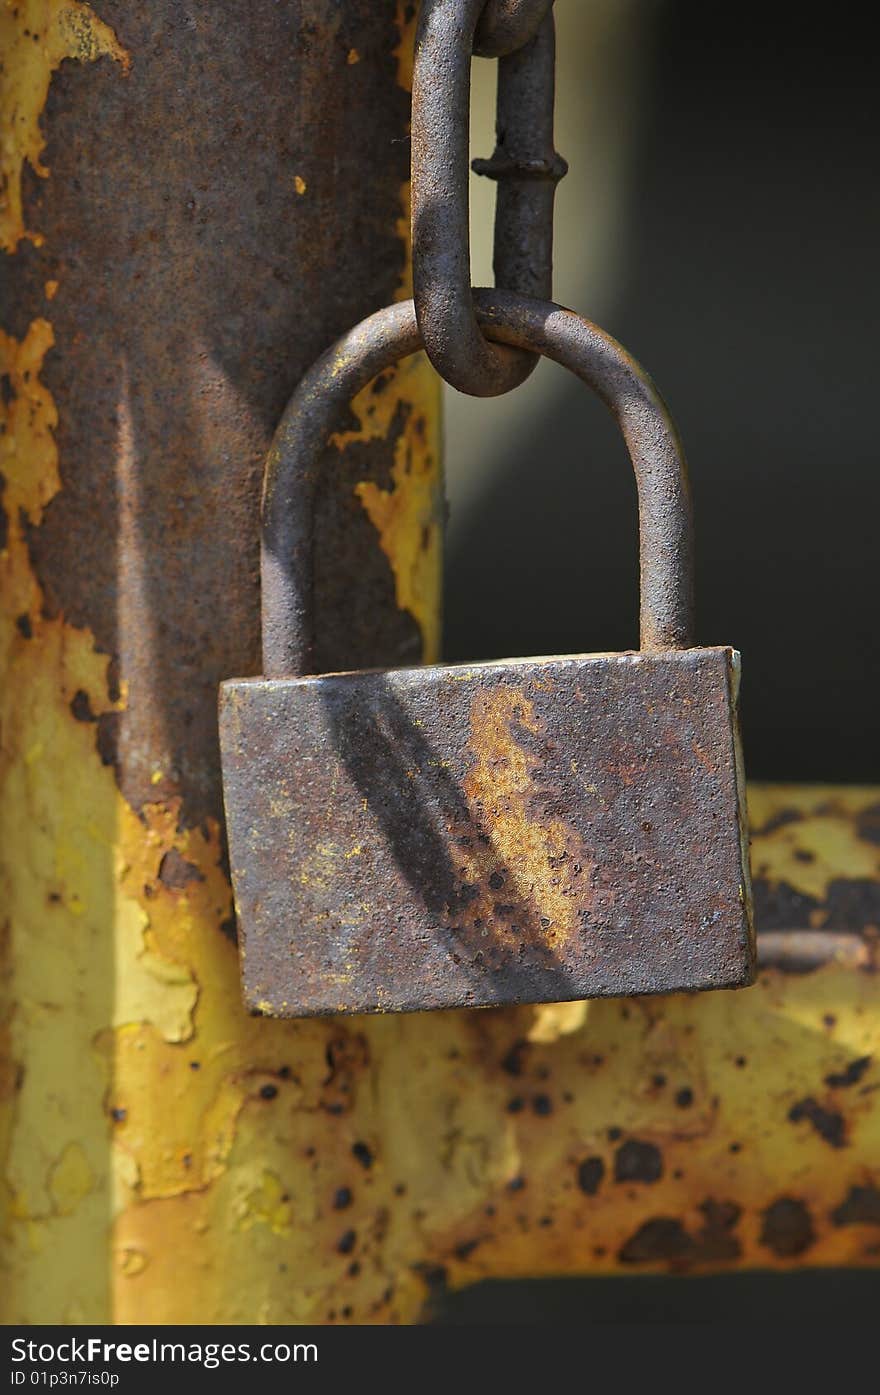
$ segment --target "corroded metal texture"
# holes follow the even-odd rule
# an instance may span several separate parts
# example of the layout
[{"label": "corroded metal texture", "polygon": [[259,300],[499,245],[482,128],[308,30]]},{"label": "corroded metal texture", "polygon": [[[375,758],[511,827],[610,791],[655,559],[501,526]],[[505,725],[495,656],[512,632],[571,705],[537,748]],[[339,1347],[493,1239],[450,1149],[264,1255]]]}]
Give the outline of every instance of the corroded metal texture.
[{"label": "corroded metal texture", "polygon": [[221,719],[226,804],[246,998],[252,1009],[280,1016],[467,1007],[740,986],[753,980],[750,905],[736,739],[734,655],[722,649],[414,669],[296,680],[225,683]]},{"label": "corroded metal texture", "polygon": [[[690,500],[683,452],[662,400],[638,365],[607,335],[569,311],[507,292],[476,292],[478,321],[491,336],[558,358],[602,396],[620,424],[632,457],[640,500],[641,644],[652,653],[290,679],[313,671],[316,633],[310,521],[323,444],[348,396],[421,342],[412,301],[382,310],[355,327],[313,366],[290,399],[267,461],[263,501],[262,609],[265,680],[223,683],[221,704],[224,788],[247,1000],[253,1009],[282,1016],[485,1005],[742,985],[753,977],[750,908],[737,732],[735,659],[729,650],[690,650],[692,534]],[[483,778],[494,760],[499,788],[492,792]]]},{"label": "corroded metal texture", "polygon": [[484,57],[503,57],[521,47],[531,40],[553,4],[553,0],[486,0],[478,19],[475,32],[474,52]]},{"label": "corroded metal texture", "polygon": [[500,58],[497,91],[496,146],[491,158],[472,161],[474,172],[497,181],[493,266],[496,286],[545,300],[552,298],[554,207],[556,185],[567,171],[567,163],[555,150],[553,135],[555,64],[555,32],[552,14],[548,14],[535,36],[526,45]]},{"label": "corroded metal texture", "polygon": [[[640,576],[640,643],[642,649],[686,648],[691,644],[693,601],[693,543],[690,493],[683,448],[663,400],[645,372],[618,343],[598,327],[562,307],[499,290],[476,290],[473,294],[478,323],[489,338],[550,357],[580,377],[607,405],[624,436],[635,472],[639,499]],[[421,341],[412,302],[402,302],[366,318],[327,350],[299,383],[284,412],[266,462],[262,512],[262,640],[265,677],[300,675],[321,670],[314,585],[313,499],[324,469],[320,451],[350,395],[362,392],[374,376],[418,348]],[[338,666],[349,669],[357,666],[351,658]]]},{"label": "corroded metal texture", "polygon": [[[302,1306],[261,1237],[284,1230],[285,1202],[270,1222],[275,1169],[252,1138],[236,1160],[241,1115],[282,1047],[278,1024],[253,1024],[241,1007],[221,816],[215,685],[223,673],[259,670],[259,486],[264,455],[283,404],[305,365],[356,316],[408,292],[407,122],[414,7],[391,0],[283,0],[269,5],[59,0],[22,0],[0,6],[0,233],[3,330],[0,334],[0,1174],[3,1320],[16,1323],[174,1319],[182,1296],[165,1267],[175,1253],[198,1257],[199,1280],[187,1276],[185,1309],[205,1321],[252,1320],[273,1309],[276,1280],[288,1318]],[[437,654],[440,502],[435,376],[415,357],[345,414],[325,456],[325,485],[317,502],[322,664],[414,661]],[[219,1212],[192,1229],[193,1201],[222,1178],[231,1186]],[[291,1271],[314,1266],[288,1229]]]},{"label": "corroded metal texture", "polygon": [[[416,39],[412,113],[412,224],[414,298],[427,354],[440,374],[458,390],[480,396],[500,395],[521,383],[535,367],[536,357],[488,343],[479,330],[471,295],[468,174],[470,67],[475,25],[482,9],[482,0],[423,0]],[[479,171],[500,180],[496,214],[496,279],[499,287],[545,298],[551,295],[554,192],[566,168],[553,149],[555,42],[552,13],[547,13],[536,36],[500,63],[497,146],[493,160],[479,163]]]},{"label": "corroded metal texture", "polygon": [[[409,95],[397,82],[395,5],[356,0],[340,5],[252,4],[229,0],[189,15],[164,0],[134,7],[109,0],[98,7],[125,62],[109,50],[83,73],[77,64],[61,64],[51,84],[44,118],[48,179],[25,166],[21,178],[30,236],[17,240],[14,273],[4,277],[3,323],[19,339],[34,316],[47,314],[61,350],[48,354],[43,377],[61,410],[57,436],[65,482],[27,538],[49,613],[88,629],[125,679],[127,701],[97,719],[100,749],[132,805],[180,796],[184,822],[221,816],[214,694],[222,676],[258,670],[258,499],[263,456],[287,396],[309,363],[349,324],[399,293],[407,271],[401,191],[408,178]],[[329,443],[318,516],[322,663],[419,660],[422,639],[418,618],[396,604],[394,572],[355,486],[392,491],[395,451],[413,436],[412,409],[402,401],[380,439],[367,430],[346,450]],[[333,559],[344,555],[360,583],[354,591]],[[64,33],[77,31],[73,5],[59,19]]]},{"label": "corroded metal texture", "polygon": [[[834,962],[794,975],[769,967],[746,992],[596,1001],[589,1004],[297,1022],[235,1016],[240,983],[232,945],[199,1008],[197,1036],[178,1047],[159,1042],[150,1026],[133,1026],[121,1037],[118,1064],[104,1107],[115,1112],[115,1151],[139,1167],[143,1204],[128,1207],[117,1225],[121,1315],[131,1321],[416,1322],[428,1311],[433,1294],[483,1278],[656,1272],[695,1273],[879,1263],[880,1228],[880,979],[868,960],[859,970]],[[775,932],[794,927],[875,944],[880,927],[880,789],[750,788],[757,924]],[[176,894],[178,915],[201,916],[217,894],[216,870]],[[203,980],[215,948],[207,936],[181,934],[175,944],[180,960]],[[145,1120],[139,1104],[142,1081],[161,1069],[163,1110]],[[150,1127],[159,1131],[162,1150],[148,1147]],[[156,901],[171,902],[159,884]]]},{"label": "corroded metal texture", "polygon": [[[231,550],[211,574],[212,634],[244,612],[249,633],[227,638],[257,666],[256,486],[272,412],[256,421],[220,370],[246,358],[251,288],[286,305],[290,332],[277,331],[277,406],[300,370],[354,315],[386,301],[405,270],[404,215],[386,171],[404,176],[409,5],[324,1],[266,6],[20,0],[0,12],[11,104],[2,108],[9,317],[0,336],[3,508],[0,542],[0,874],[2,979],[15,1005],[2,1020],[3,1317],[6,1322],[416,1322],[433,1290],[489,1276],[877,1265],[880,1234],[880,976],[873,969],[880,918],[880,789],[750,789],[757,921],[765,930],[834,937],[835,959],[807,973],[768,968],[749,992],[352,1021],[269,1022],[243,1013],[219,825],[192,812],[216,805],[216,773],[186,759],[171,784],[169,750],[185,750],[188,718],[204,751],[215,719],[213,688],[190,710],[181,703],[175,667],[195,661],[174,610],[196,604],[194,573],[175,558],[203,556],[215,509],[190,514],[183,491],[219,474],[224,509],[239,509],[254,560],[242,568]],[[423,525],[436,533],[432,384],[413,361],[356,402],[327,460],[339,488],[350,574],[332,547],[319,557],[324,665],[406,660],[420,631],[436,654],[436,571],[423,563]],[[327,232],[326,323],[311,320],[311,290],[290,260],[290,217]],[[124,359],[142,402],[107,480],[102,378],[119,382]],[[181,581],[146,596],[114,579],[138,579],[129,562],[146,535]],[[182,308],[204,296],[189,339],[138,330],[138,317],[166,300]],[[173,480],[159,472],[164,430],[146,433],[145,403],[161,424],[165,399],[185,409],[188,432],[166,434],[182,463]],[[107,594],[100,614],[83,569],[37,558],[44,508],[67,558],[91,548],[92,587]],[[246,447],[209,471],[197,442],[221,439],[218,410],[247,428]],[[140,265],[115,260],[126,236],[119,204],[143,216]],[[233,193],[218,216],[197,220],[222,170],[225,141]],[[285,85],[303,66],[314,76],[299,115]],[[100,754],[113,717],[130,730],[109,766]],[[334,160],[302,133],[330,123]],[[155,684],[136,654],[147,634],[156,651]],[[156,534],[148,512],[157,493],[166,508],[167,534]],[[238,238],[250,249],[251,281],[237,272]],[[207,291],[229,285],[228,322]],[[255,222],[279,256],[260,260]],[[193,232],[184,237],[181,208],[192,198]],[[352,196],[337,188],[352,154]],[[147,691],[168,719],[148,722]]]}]

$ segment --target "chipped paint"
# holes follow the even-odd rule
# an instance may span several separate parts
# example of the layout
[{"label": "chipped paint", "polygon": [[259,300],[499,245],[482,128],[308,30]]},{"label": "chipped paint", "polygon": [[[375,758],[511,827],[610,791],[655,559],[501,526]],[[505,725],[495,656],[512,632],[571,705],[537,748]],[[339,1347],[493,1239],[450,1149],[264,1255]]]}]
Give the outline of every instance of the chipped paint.
[{"label": "chipped paint", "polygon": [[[48,320],[37,317],[22,340],[0,336],[0,365],[10,388],[3,398],[2,505],[7,524],[2,553],[0,836],[5,981],[0,1082],[0,1142],[5,1272],[1,1312],[6,1321],[174,1320],[183,1313],[263,1319],[318,1316],[327,1291],[353,1263],[317,1234],[303,1243],[303,1224],[313,1227],[325,1204],[301,1145],[290,1140],[355,1100],[359,1070],[354,1061],[330,1098],[325,1097],[330,1026],[284,1028],[251,1019],[242,1010],[235,946],[217,927],[230,923],[231,906],[218,826],[210,819],[184,829],[176,802],[160,798],[164,770],[154,769],[155,800],[134,813],[97,749],[97,718],[124,709],[128,693],[88,631],[47,615],[25,537],[61,486],[54,435],[58,412],[40,373],[56,334]],[[129,57],[87,5],[22,3],[14,33],[11,6],[0,15],[5,50],[22,59],[4,105],[5,243],[12,251],[23,237],[40,244],[42,232],[24,226],[20,177],[26,164],[42,177],[40,116],[52,72],[67,55],[91,61],[105,52],[127,72]],[[404,582],[403,596],[428,619],[430,579],[439,571],[436,546],[415,582]],[[435,403],[423,369],[418,405],[406,387],[395,392],[401,410],[431,412]],[[423,488],[409,453],[389,493]],[[362,1289],[379,1303],[388,1278],[375,1266]],[[172,853],[192,874],[169,882],[161,873]],[[391,549],[407,547],[401,526],[384,519]],[[47,303],[59,292],[53,276],[42,287]],[[307,1274],[306,1290],[291,1285],[290,1275]],[[410,515],[422,531],[422,503]],[[416,1303],[421,1286],[414,1276],[409,1285]]]},{"label": "chipped paint", "polygon": [[[31,570],[23,524],[35,524],[60,485],[54,435],[58,413],[41,377],[44,357],[54,342],[50,324],[38,318],[21,341],[0,336],[0,353],[12,396],[3,409],[2,465],[7,534],[0,562],[0,662],[5,680],[0,687],[0,846],[3,852],[0,893],[9,925],[5,1036],[14,1087],[3,1097],[4,1191],[10,1214],[6,1263],[10,1278],[3,1316],[12,1321],[43,1313],[63,1322],[75,1313],[97,1316],[107,1312],[107,1277],[96,1236],[102,1225],[107,1166],[102,1074],[91,1047],[94,1034],[106,1021],[112,995],[99,940],[113,917],[113,892],[105,872],[113,840],[115,795],[112,777],[96,760],[93,725],[75,720],[70,705],[77,691],[86,693],[95,714],[113,707],[107,696],[107,656],[97,654],[89,636],[43,616],[41,591]],[[88,810],[81,803],[84,777],[89,791]]]},{"label": "chipped paint", "polygon": [[[397,67],[396,77],[397,83],[408,95],[412,92],[414,65],[414,47],[418,16],[418,5],[406,0],[396,0],[395,24],[399,35],[399,41],[393,52]],[[411,183],[408,178],[401,187],[400,196],[401,212],[396,224],[396,232],[405,250],[404,265],[395,295],[395,300],[407,300],[413,295],[411,232]],[[438,421],[438,413],[435,409],[433,419]]]},{"label": "chipped paint", "polygon": [[[358,482],[354,490],[379,535],[380,544],[393,570],[397,605],[411,614],[420,627],[424,662],[437,662],[441,651],[441,617],[438,602],[441,584],[442,548],[442,451],[440,421],[440,382],[422,352],[398,365],[380,380],[383,391],[379,396],[371,386],[355,398],[350,406],[359,424],[357,431],[336,434],[333,441],[341,447],[355,441],[367,441],[386,436],[403,404],[404,426],[397,437],[390,485],[387,489],[371,481]],[[394,51],[398,83],[408,94],[412,89],[413,53],[418,7],[403,0],[397,0],[395,20],[400,39]],[[412,296],[412,270],[410,237],[411,193],[409,179],[400,189],[401,212],[395,228],[406,253],[394,299],[404,301]]]},{"label": "chipped paint", "polygon": [[50,173],[41,158],[46,142],[40,122],[53,73],[67,59],[89,64],[104,56],[118,63],[125,74],[130,70],[130,57],[111,28],[98,17],[91,6],[78,0],[5,0],[0,10],[0,52],[3,56],[2,134],[0,138],[0,246],[13,253],[23,238],[41,245],[42,233],[25,227],[22,198],[22,176],[26,166],[43,179]]},{"label": "chipped paint", "polygon": [[358,429],[335,433],[330,440],[341,450],[354,442],[384,439],[396,432],[394,458],[389,489],[368,480],[357,483],[355,493],[378,533],[380,543],[393,571],[397,604],[413,616],[421,631],[424,660],[435,663],[440,654],[440,618],[437,600],[440,591],[442,494],[439,429],[437,422],[438,383],[423,353],[403,361],[396,369],[382,376],[352,400],[351,409],[358,422]]},{"label": "chipped paint", "polygon": [[[563,1019],[528,1009],[360,1021],[283,1023],[251,1019],[241,1010],[236,947],[219,928],[232,913],[216,824],[181,830],[177,805],[157,799],[135,815],[97,751],[95,722],[73,715],[79,692],[95,717],[121,708],[127,695],[111,696],[110,662],[86,630],[45,614],[24,534],[59,489],[55,405],[41,377],[53,327],[36,317],[25,335],[0,339],[10,390],[0,468],[8,530],[0,557],[0,895],[7,918],[0,943],[9,997],[1,1016],[0,1135],[6,1223],[2,1315],[5,1322],[378,1322],[418,1320],[431,1276],[457,1286],[488,1275],[877,1263],[880,1216],[880,1001],[876,975],[833,966],[796,977],[770,971],[747,993],[594,1004]],[[783,908],[805,897],[809,919],[832,928],[847,891],[877,895],[879,790],[751,789],[754,860],[766,904]],[[619,1152],[628,1142],[661,1164],[656,1180],[616,1180]],[[159,870],[172,852],[199,874],[168,885]],[[831,1146],[814,1121],[840,1116],[844,1146]],[[28,5],[29,14],[85,7]],[[433,420],[433,396],[420,407]]]},{"label": "chipped paint", "polygon": [[756,878],[771,870],[775,880],[795,884],[803,894],[820,899],[826,897],[832,880],[844,877],[854,880],[876,878],[880,861],[877,845],[855,835],[853,819],[870,799],[870,790],[864,787],[825,789],[818,787],[800,786],[793,789],[793,809],[801,809],[805,801],[810,809],[809,817],[787,821],[773,818],[778,812],[779,792],[775,789],[752,788],[749,795],[749,816],[752,829],[762,830],[772,823],[776,824],[761,836],[761,859],[753,858],[753,871]]}]

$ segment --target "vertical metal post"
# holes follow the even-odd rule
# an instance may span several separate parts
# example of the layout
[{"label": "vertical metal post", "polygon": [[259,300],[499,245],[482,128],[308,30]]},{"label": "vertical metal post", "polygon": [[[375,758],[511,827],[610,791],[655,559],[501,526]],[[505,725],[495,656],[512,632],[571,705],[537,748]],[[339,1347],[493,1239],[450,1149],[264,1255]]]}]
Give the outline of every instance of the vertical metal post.
[{"label": "vertical metal post", "polygon": [[[259,669],[258,504],[263,455],[288,394],[310,361],[350,324],[408,289],[408,77],[415,6],[372,0],[197,3],[26,0],[0,17],[8,80],[2,106],[4,287],[0,369],[4,374],[2,458],[2,756],[0,760],[0,870],[7,982],[2,1168],[10,1214],[3,1320],[10,1322],[284,1320],[312,1314],[322,1283],[301,1207],[286,1176],[314,1147],[307,1096],[326,1069],[328,1025],[303,1029],[249,1019],[240,1004],[231,900],[224,858],[216,722],[218,681]],[[438,637],[440,496],[435,385],[421,356],[361,394],[327,454],[316,536],[320,666],[336,668],[434,658]]]}]

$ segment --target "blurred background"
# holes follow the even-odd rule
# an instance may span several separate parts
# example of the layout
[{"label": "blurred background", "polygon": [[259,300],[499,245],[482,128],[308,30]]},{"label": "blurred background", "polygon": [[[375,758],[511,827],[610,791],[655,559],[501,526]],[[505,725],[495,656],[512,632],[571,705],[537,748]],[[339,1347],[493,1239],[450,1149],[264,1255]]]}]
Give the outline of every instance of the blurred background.
[{"label": "blurred background", "polygon": [[[698,643],[730,643],[742,650],[745,759],[752,779],[865,782],[880,779],[874,568],[880,515],[875,338],[879,315],[876,60],[868,30],[870,10],[848,9],[845,24],[830,22],[828,9],[783,3],[713,6],[691,0],[557,0],[556,145],[571,167],[557,191],[555,298],[603,325],[644,364],[670,403],[690,460],[696,510]],[[555,364],[542,363],[524,387],[505,398],[480,401],[448,390],[445,405],[449,505],[445,651],[450,660],[627,648],[637,644],[637,526],[634,484],[625,451],[603,406]],[[490,285],[494,185],[472,178],[473,281]],[[474,60],[472,153],[487,156],[493,150],[495,63]]]},{"label": "blurred background", "polygon": [[[759,779],[869,783],[880,780],[876,566],[880,497],[877,427],[878,221],[876,58],[868,30],[870,11],[849,7],[841,24],[828,9],[783,3],[718,6],[687,0],[556,0],[558,60],[556,144],[571,166],[557,193],[555,297],[600,323],[644,363],[668,400],[683,434],[691,466],[697,522],[697,642],[733,644],[742,650],[744,741],[748,774]],[[445,405],[449,503],[445,649],[451,659],[626,648],[637,644],[636,494],[626,454],[603,408],[557,366],[543,362],[523,389],[499,400],[477,401],[448,390]],[[867,1320],[880,1296],[875,1272],[811,1273],[484,1283],[441,1301],[440,1322],[705,1321]],[[472,179],[473,281],[490,285],[494,186]],[[490,155],[494,125],[494,64],[474,61],[473,154]]]}]

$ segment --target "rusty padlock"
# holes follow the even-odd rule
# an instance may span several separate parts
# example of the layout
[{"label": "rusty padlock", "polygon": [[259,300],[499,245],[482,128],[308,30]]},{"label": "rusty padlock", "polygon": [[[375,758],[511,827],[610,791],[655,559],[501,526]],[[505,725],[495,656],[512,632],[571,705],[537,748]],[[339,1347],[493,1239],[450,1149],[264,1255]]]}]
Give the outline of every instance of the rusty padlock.
[{"label": "rusty padlock", "polygon": [[223,683],[220,716],[224,789],[246,1002],[254,1010],[281,1017],[480,1006],[742,986],[754,978],[754,955],[737,710],[739,656],[730,648],[691,648],[691,517],[685,463],[675,430],[651,382],[614,340],[570,311],[502,291],[474,292],[480,326],[488,338],[555,358],[583,379],[609,405],[626,439],[639,488],[641,578],[641,651],[309,676],[313,665],[312,514],[322,448],[350,398],[386,367],[422,346],[411,301],[380,311],[339,341],[303,378],[282,420],[266,466],[262,530],[263,677]]}]

